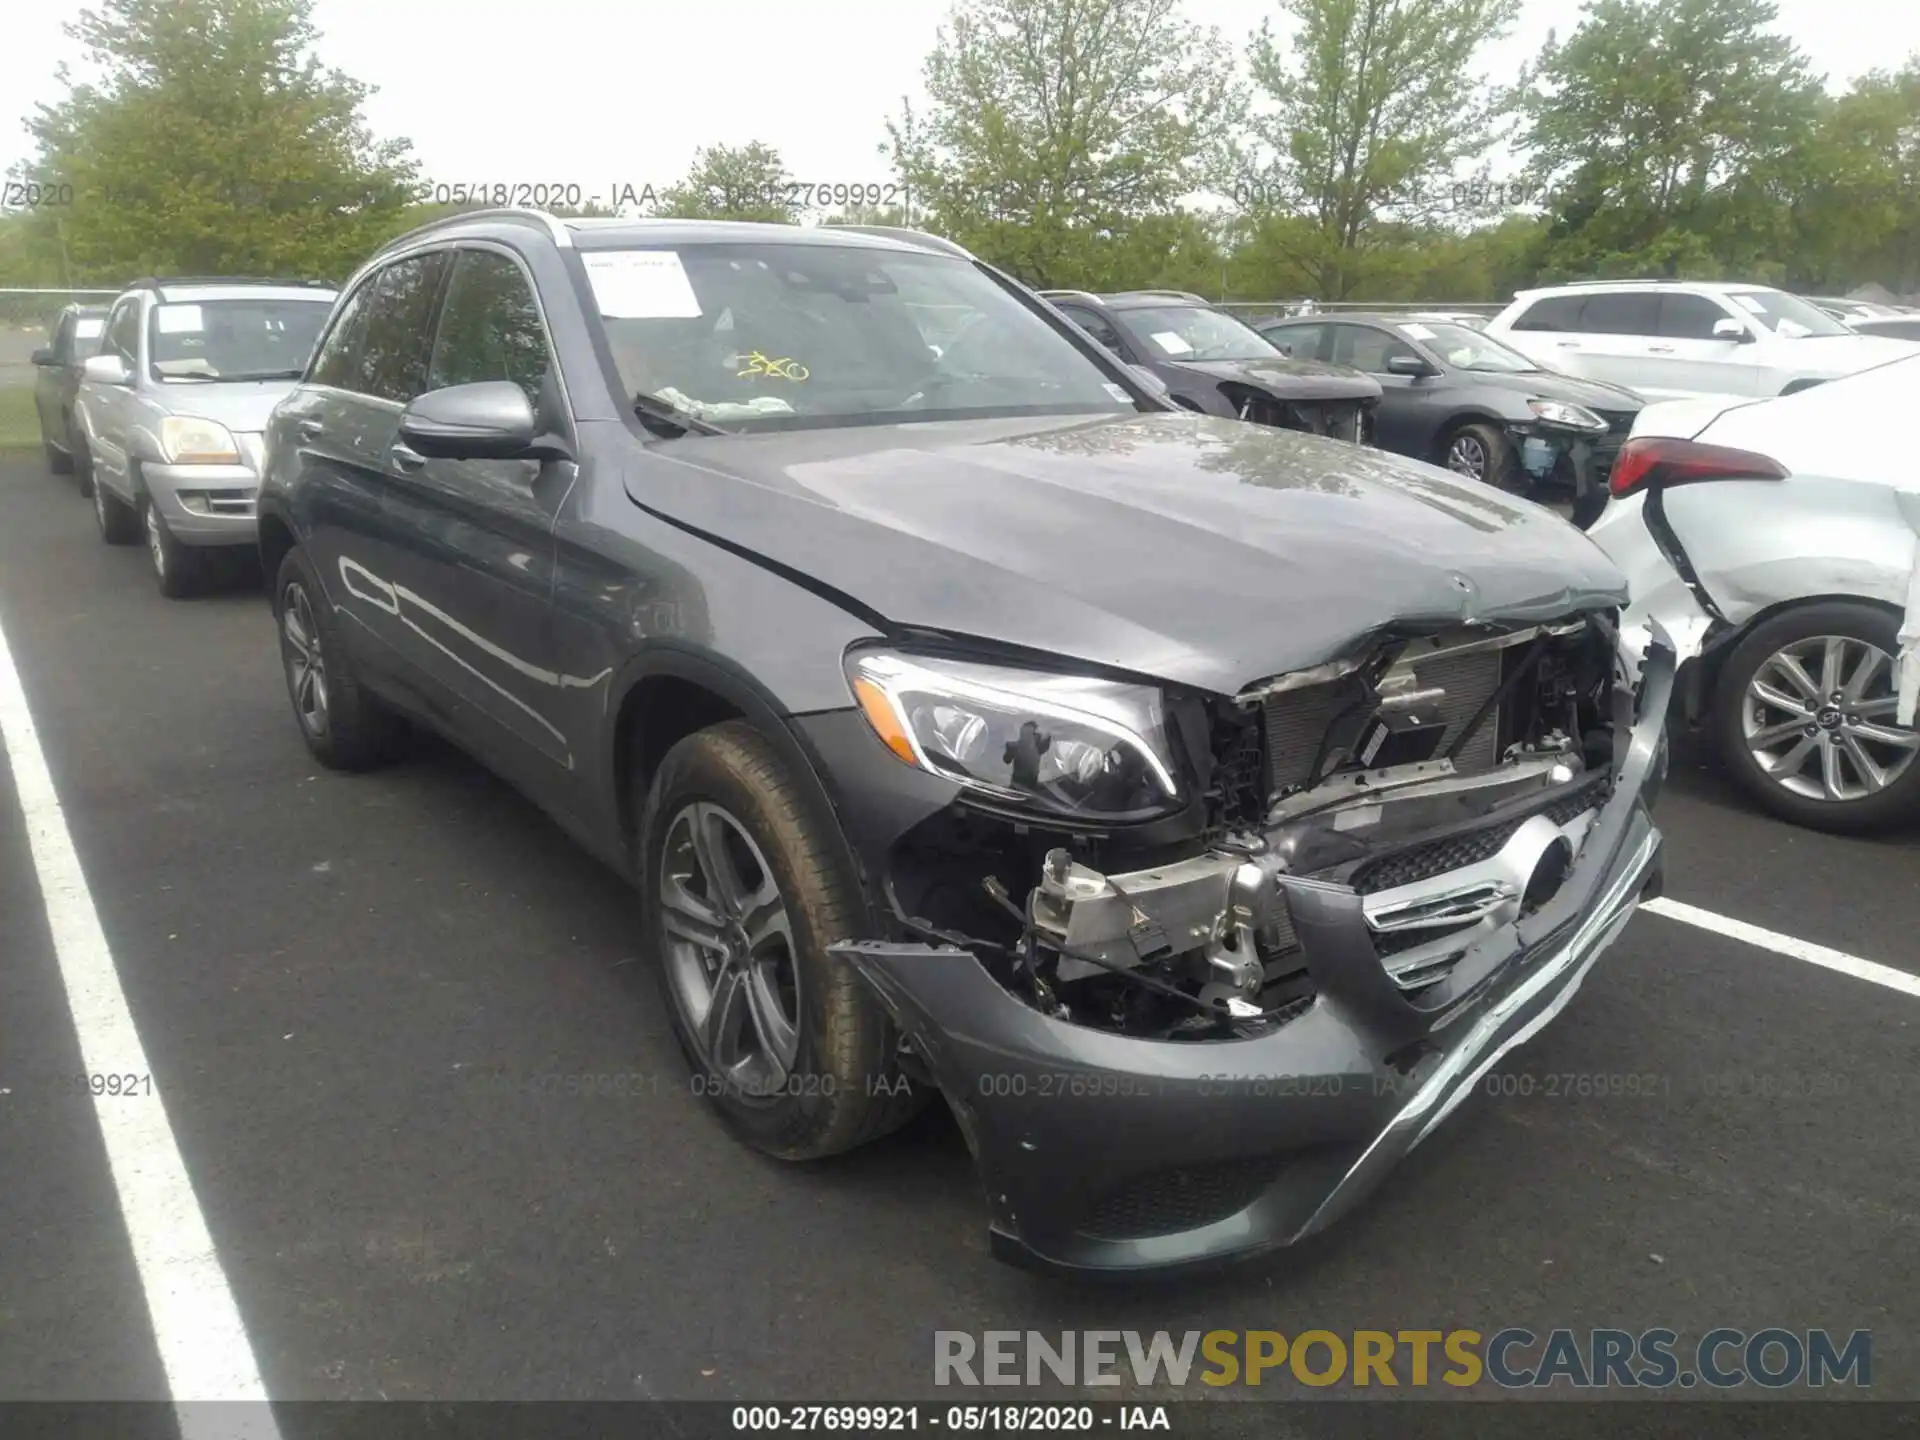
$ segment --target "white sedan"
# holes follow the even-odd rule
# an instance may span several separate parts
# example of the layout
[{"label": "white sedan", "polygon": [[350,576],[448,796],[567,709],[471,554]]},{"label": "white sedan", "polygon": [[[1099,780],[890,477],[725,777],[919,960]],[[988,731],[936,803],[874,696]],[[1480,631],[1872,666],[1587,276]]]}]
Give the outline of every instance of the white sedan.
[{"label": "white sedan", "polygon": [[1588,531],[1629,576],[1632,597],[1625,624],[1657,619],[1680,646],[1688,720],[1711,727],[1730,772],[1769,810],[1794,822],[1829,830],[1860,831],[1920,816],[1920,735],[1913,726],[1920,697],[1920,462],[1905,437],[1905,422],[1920,406],[1920,357],[1899,360],[1785,397],[1754,401],[1712,398],[1657,403],[1642,410],[1611,471],[1609,505]]}]

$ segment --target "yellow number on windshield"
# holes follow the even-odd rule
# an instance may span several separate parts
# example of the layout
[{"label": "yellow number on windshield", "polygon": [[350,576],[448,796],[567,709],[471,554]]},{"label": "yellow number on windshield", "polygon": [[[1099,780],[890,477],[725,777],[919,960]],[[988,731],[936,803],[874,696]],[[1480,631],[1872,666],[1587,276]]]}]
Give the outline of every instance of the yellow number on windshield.
[{"label": "yellow number on windshield", "polygon": [[758,351],[733,356],[735,363],[746,366],[737,371],[737,378],[758,376],[803,381],[809,378],[810,370],[790,358],[771,358]]}]

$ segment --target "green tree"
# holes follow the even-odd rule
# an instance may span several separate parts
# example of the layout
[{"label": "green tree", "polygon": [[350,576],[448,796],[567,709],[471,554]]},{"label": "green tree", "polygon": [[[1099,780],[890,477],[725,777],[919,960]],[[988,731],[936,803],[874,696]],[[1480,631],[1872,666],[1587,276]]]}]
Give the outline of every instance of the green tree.
[{"label": "green tree", "polygon": [[1784,236],[1781,253],[1790,260],[1784,278],[1797,288],[1841,291],[1874,279],[1903,294],[1920,288],[1920,56],[1914,56],[1899,72],[1876,71],[1860,78],[1848,92],[1822,103],[1818,123],[1804,145],[1796,147],[1777,212]]},{"label": "green tree", "polygon": [[1539,61],[1527,135],[1538,177],[1551,196],[1550,264],[1556,274],[1711,276],[1726,272],[1753,274],[1756,266],[1780,262],[1780,189],[1816,126],[1821,89],[1792,41],[1769,30],[1778,15],[1772,0],[1589,0],[1580,24],[1565,42],[1549,41]]},{"label": "green tree", "polygon": [[1146,217],[1166,214],[1214,173],[1242,99],[1230,52],[1217,32],[1187,23],[1176,0],[963,0],[953,8],[923,69],[930,106],[923,116],[906,107],[888,126],[888,153],[916,218],[1037,285],[1077,284],[1109,263],[1099,257]]},{"label": "green tree", "polygon": [[66,27],[99,72],[98,80],[77,84],[61,69],[69,93],[56,105],[42,106],[27,124],[39,150],[27,168],[36,178],[72,184],[74,204],[32,217],[40,249],[61,251],[76,278],[122,280],[139,271],[302,274],[339,277],[354,267],[412,199],[416,172],[405,140],[376,141],[360,113],[369,88],[316,59],[310,0],[104,0]]},{"label": "green tree", "polygon": [[694,219],[738,220],[797,223],[803,207],[778,149],[759,140],[740,147],[720,145],[698,149],[689,173],[679,182],[662,190],[647,209],[654,216]]},{"label": "green tree", "polygon": [[1520,0],[1280,0],[1279,10],[1292,24],[1283,36],[1267,20],[1252,40],[1250,63],[1260,105],[1226,184],[1230,197],[1252,212],[1307,217],[1311,225],[1267,224],[1259,230],[1322,298],[1341,299],[1377,278],[1379,266],[1365,254],[1384,221],[1435,220],[1454,203],[1456,172],[1489,151],[1518,97],[1514,89],[1473,79],[1473,63],[1481,48],[1510,28]]}]

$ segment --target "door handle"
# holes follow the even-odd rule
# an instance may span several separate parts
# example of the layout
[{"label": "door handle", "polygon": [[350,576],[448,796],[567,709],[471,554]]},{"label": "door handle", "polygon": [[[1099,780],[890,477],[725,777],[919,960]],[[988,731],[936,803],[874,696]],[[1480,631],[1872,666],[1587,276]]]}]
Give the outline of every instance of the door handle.
[{"label": "door handle", "polygon": [[397,442],[390,447],[389,456],[396,467],[403,471],[411,472],[419,470],[427,463],[427,459],[403,443]]},{"label": "door handle", "polygon": [[1565,349],[1579,349],[1578,342],[1566,341],[1556,342],[1556,348]]},{"label": "door handle", "polygon": [[1652,345],[1648,347],[1649,353],[1658,354],[1670,354],[1675,353],[1675,347],[1671,345]]},{"label": "door handle", "polygon": [[303,439],[311,440],[316,438],[324,432],[325,427],[321,421],[314,419],[306,419],[299,422],[296,427],[299,434]]}]

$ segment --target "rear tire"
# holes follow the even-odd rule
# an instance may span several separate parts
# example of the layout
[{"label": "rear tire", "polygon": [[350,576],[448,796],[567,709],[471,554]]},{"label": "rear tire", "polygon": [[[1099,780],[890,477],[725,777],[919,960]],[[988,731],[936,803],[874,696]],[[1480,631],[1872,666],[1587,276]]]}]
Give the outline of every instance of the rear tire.
[{"label": "rear tire", "polygon": [[303,741],[316,761],[331,769],[351,772],[369,770],[391,761],[403,750],[407,736],[407,724],[360,685],[330,604],[304,551],[297,545],[284,556],[273,586],[273,611],[279,632],[283,671]]},{"label": "rear tire", "polygon": [[[1920,817],[1920,735],[1894,724],[1890,680],[1898,623],[1891,613],[1861,602],[1826,600],[1787,610],[1755,627],[1728,656],[1717,683],[1712,724],[1723,761],[1736,780],[1763,808],[1792,823],[1842,834],[1870,831]],[[1848,683],[1872,651],[1880,654],[1859,695],[1850,695]],[[1823,671],[1829,639],[1836,641],[1838,686]],[[1913,740],[1911,746],[1884,743],[1874,735]],[[1875,786],[1874,769],[1887,779]],[[1756,683],[1773,699],[1755,693]]]},{"label": "rear tire", "polygon": [[895,1030],[882,1006],[850,964],[827,950],[833,943],[864,937],[864,906],[829,818],[820,816],[776,749],[749,723],[730,720],[685,738],[670,750],[653,778],[640,819],[640,881],[647,940],[654,950],[676,1037],[694,1068],[696,1085],[741,1140],[764,1153],[795,1162],[829,1156],[867,1143],[905,1123],[927,1098],[897,1067]]}]

